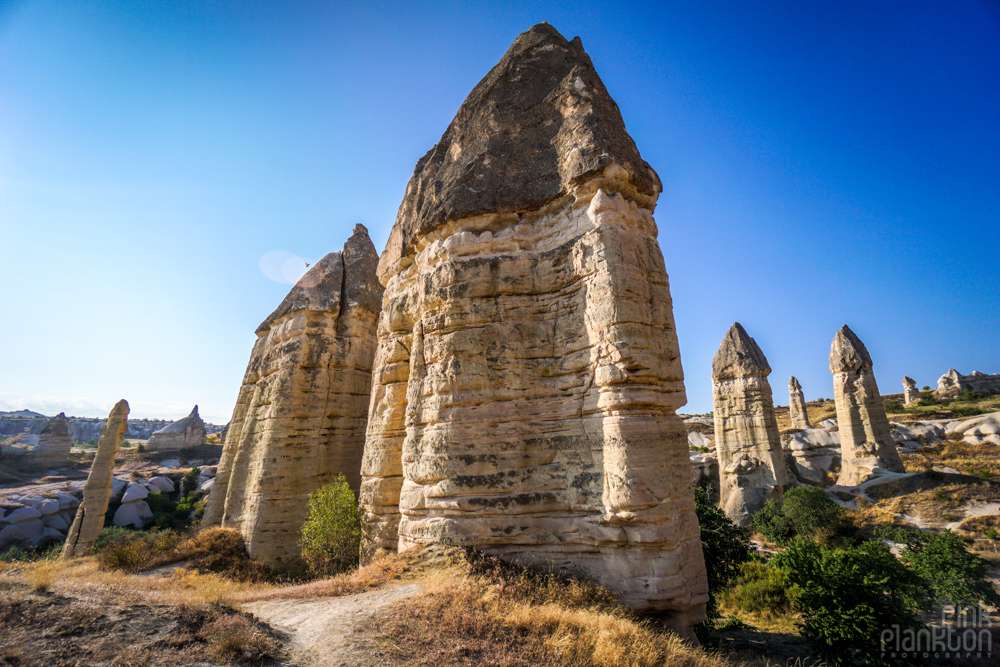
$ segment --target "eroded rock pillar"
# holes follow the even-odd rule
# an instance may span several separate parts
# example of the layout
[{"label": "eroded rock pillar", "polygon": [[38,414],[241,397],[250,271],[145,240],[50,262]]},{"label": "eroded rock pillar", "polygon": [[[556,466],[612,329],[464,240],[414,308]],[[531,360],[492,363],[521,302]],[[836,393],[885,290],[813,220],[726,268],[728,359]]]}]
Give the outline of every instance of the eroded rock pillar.
[{"label": "eroded rock pillar", "polygon": [[809,419],[801,386],[796,377],[792,376],[789,381],[789,394],[790,398],[789,407],[790,419],[792,428],[797,429],[801,429],[812,428]]}]

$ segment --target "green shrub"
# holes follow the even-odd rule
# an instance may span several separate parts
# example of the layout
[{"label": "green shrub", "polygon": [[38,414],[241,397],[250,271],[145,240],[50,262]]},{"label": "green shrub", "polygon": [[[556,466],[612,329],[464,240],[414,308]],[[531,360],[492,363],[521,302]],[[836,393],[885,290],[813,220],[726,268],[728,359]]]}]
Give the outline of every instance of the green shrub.
[{"label": "green shrub", "polygon": [[883,399],[883,406],[885,413],[899,413],[904,412],[904,407],[900,401],[893,399]]},{"label": "green shrub", "polygon": [[726,607],[749,613],[760,613],[778,615],[786,615],[792,613],[794,603],[799,594],[800,588],[790,582],[785,571],[758,561],[750,561],[742,564],[737,575],[724,598]]},{"label": "green shrub", "polygon": [[942,605],[950,604],[968,606],[978,603],[1000,606],[1000,596],[987,577],[988,562],[967,550],[965,538],[948,530],[938,534],[922,531],[912,531],[883,529],[877,534],[880,538],[903,544],[901,559],[916,575],[924,579],[931,590],[934,601]]},{"label": "green shrub", "polygon": [[145,446],[144,444],[140,442],[136,447],[136,451],[141,453],[145,451]]},{"label": "green shrub", "polygon": [[180,485],[181,495],[186,496],[197,488],[197,482],[200,472],[200,468],[194,466],[189,472],[185,474],[181,481]]},{"label": "green shrub", "polygon": [[97,553],[99,568],[106,570],[119,570],[132,573],[151,569],[160,565],[181,560],[175,550],[182,536],[170,530],[153,530],[149,531],[130,531],[110,539]]},{"label": "green shrub", "polygon": [[250,559],[242,535],[237,531],[216,526],[204,529],[182,543],[176,549],[182,559],[188,560],[189,567],[200,572],[215,572],[240,581],[266,581],[274,578],[274,573],[266,565]]},{"label": "green shrub", "polygon": [[698,518],[709,587],[709,599],[707,606],[705,629],[710,630],[718,616],[718,598],[739,572],[740,566],[753,558],[753,550],[750,544],[749,531],[737,525],[720,509],[713,504],[703,489],[695,488],[696,513]]},{"label": "green shrub", "polygon": [[790,582],[800,589],[795,601],[795,607],[802,615],[802,635],[818,653],[837,664],[857,659],[867,664],[878,664],[880,660],[880,632],[897,624],[904,629],[920,627],[917,614],[926,599],[927,588],[923,581],[904,566],[882,542],[870,541],[842,550],[830,550],[810,540],[797,539],[772,558],[771,564],[784,570]]},{"label": "green shrub", "polygon": [[355,566],[359,559],[361,530],[357,501],[343,474],[338,474],[333,482],[310,494],[308,519],[303,524],[301,534],[301,553],[303,559],[313,573],[326,576],[342,572]]},{"label": "green shrub", "polygon": [[96,539],[93,545],[93,551],[96,552],[100,550],[109,543],[117,539],[126,537],[136,532],[130,527],[126,527],[110,524],[103,527],[102,531]]},{"label": "green shrub", "polygon": [[971,390],[966,389],[963,394],[955,399],[957,401],[966,402],[970,402],[978,400],[982,397],[980,394],[972,392]]},{"label": "green shrub", "polygon": [[772,542],[781,545],[797,537],[807,537],[818,538],[825,542],[840,541],[851,541],[856,537],[854,528],[846,518],[844,509],[818,488],[809,486],[793,487],[785,492],[781,499],[772,499],[753,516],[753,529]]},{"label": "green shrub", "polygon": [[985,413],[985,411],[979,408],[972,406],[966,407],[955,407],[951,408],[952,414],[957,417],[968,417],[980,415]]}]

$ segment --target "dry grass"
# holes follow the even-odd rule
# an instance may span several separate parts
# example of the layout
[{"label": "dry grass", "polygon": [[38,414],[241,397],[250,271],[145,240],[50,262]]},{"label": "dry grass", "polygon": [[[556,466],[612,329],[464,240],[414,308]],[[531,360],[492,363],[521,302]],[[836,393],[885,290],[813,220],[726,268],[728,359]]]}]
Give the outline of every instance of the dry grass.
[{"label": "dry grass", "polygon": [[863,498],[859,498],[857,502],[858,508],[854,510],[846,510],[846,516],[858,529],[862,537],[869,539],[873,538],[877,530],[881,528],[913,528],[914,526],[900,517],[875,504],[869,503]]},{"label": "dry grass", "polygon": [[972,503],[987,503],[1000,502],[1000,483],[962,476],[925,473],[870,487],[867,494],[877,503],[877,509],[894,515],[916,517],[928,524],[942,525],[962,518],[965,513],[964,508]]},{"label": "dry grass", "polygon": [[[810,402],[806,404],[806,410],[810,423],[816,428],[820,421],[836,416],[836,410],[834,401]],[[779,431],[784,432],[792,429],[791,424],[789,410],[787,406],[775,407],[775,415]]]},{"label": "dry grass", "polygon": [[537,575],[490,560],[470,560],[454,549],[451,563],[422,577],[423,594],[392,606],[375,616],[374,631],[400,665],[495,665],[505,667],[534,667],[541,665],[632,667],[674,666],[719,667],[733,663],[690,646],[677,636],[652,622],[638,619],[633,613],[615,602],[611,592],[592,584]]}]

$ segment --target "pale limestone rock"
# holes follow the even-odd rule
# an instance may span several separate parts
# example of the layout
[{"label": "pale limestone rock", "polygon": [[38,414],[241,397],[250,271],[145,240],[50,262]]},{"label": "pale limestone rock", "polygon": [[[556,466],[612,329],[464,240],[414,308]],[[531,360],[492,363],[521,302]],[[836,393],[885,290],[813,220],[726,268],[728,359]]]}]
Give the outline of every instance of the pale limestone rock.
[{"label": "pale limestone rock", "polygon": [[834,393],[841,446],[842,462],[838,485],[850,487],[855,486],[882,472],[904,472],[903,465],[895,446],[872,369],[872,360],[864,344],[845,324],[834,337],[830,354],[830,370],[833,375]]},{"label": "pale limestone rock", "polygon": [[667,277],[652,213],[660,188],[658,177],[639,155],[614,104],[577,39],[569,42],[544,23],[520,36],[502,60],[471,93],[436,147],[418,162],[378,269],[386,291],[380,319],[362,480],[363,557],[438,542],[465,545],[518,562],[585,574],[615,591],[623,602],[639,610],[663,610],[682,633],[703,617],[707,586],[692,490],[686,431],[675,410],[686,402]]},{"label": "pale limestone rock", "polygon": [[954,398],[961,395],[967,391],[985,396],[1000,394],[1000,374],[985,374],[975,370],[969,375],[962,375],[952,368],[938,380],[937,387],[934,393],[943,398]]},{"label": "pale limestone rock", "polygon": [[146,445],[147,451],[168,451],[199,447],[205,444],[206,434],[206,427],[198,412],[198,408],[196,404],[192,411],[187,417],[174,422],[150,435]]},{"label": "pale limestone rock", "polygon": [[961,436],[961,439],[970,444],[975,445],[989,443],[1000,445],[1000,412],[996,412],[961,420],[956,420],[948,423],[945,430],[948,435]]},{"label": "pale limestone rock", "polygon": [[102,430],[96,454],[84,488],[82,503],[79,507],[62,551],[62,559],[89,555],[94,542],[103,528],[105,516],[112,491],[112,482],[115,456],[121,444],[123,436],[128,427],[127,419],[129,411],[129,404],[123,399],[114,406]]},{"label": "pale limestone rock", "polygon": [[48,420],[39,435],[37,444],[32,453],[32,465],[42,468],[57,468],[65,466],[68,462],[70,452],[72,445],[72,436],[69,420],[64,413],[60,414]]},{"label": "pale limestone rock", "polygon": [[780,498],[788,480],[774,412],[772,394],[767,378],[771,369],[760,348],[739,323],[734,323],[725,336],[713,360],[712,372],[716,451],[720,474],[719,505],[734,522],[742,526],[749,525],[753,514],[772,498]]},{"label": "pale limestone rock", "polygon": [[920,399],[920,393],[914,380],[908,376],[904,376],[902,383],[904,388],[904,406],[908,407],[917,403]]},{"label": "pale limestone rock", "polygon": [[789,381],[789,393],[790,397],[789,408],[791,427],[795,429],[808,429],[813,427],[809,421],[803,393],[799,381],[793,375]]},{"label": "pale limestone rock", "polygon": [[226,443],[202,523],[241,530],[251,556],[275,566],[288,566],[298,559],[301,526],[308,513],[308,495],[343,473],[356,494],[359,485],[375,346],[375,332],[383,288],[376,276],[378,255],[363,225],[357,225],[342,251],[328,254],[311,268],[260,327],[226,439]]},{"label": "pale limestone rock", "polygon": [[789,433],[784,447],[786,454],[786,469],[789,473],[789,478],[805,484],[823,487],[831,486],[835,481],[835,476],[841,469],[841,455],[839,434],[822,428],[806,428]]}]

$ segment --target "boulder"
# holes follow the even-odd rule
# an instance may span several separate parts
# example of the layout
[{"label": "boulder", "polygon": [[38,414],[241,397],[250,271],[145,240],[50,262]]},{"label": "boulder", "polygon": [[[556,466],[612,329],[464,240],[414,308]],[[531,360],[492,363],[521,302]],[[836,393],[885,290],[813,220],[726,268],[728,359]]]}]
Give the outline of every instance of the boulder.
[{"label": "boulder", "polygon": [[790,397],[789,408],[791,427],[797,429],[807,429],[812,427],[809,421],[803,393],[799,381],[793,375],[789,381],[789,393]]},{"label": "boulder", "polygon": [[14,510],[4,516],[3,523],[15,524],[27,521],[39,520],[43,514],[35,507],[25,506]]},{"label": "boulder", "polygon": [[45,537],[45,533],[46,527],[41,519],[33,519],[35,520],[23,521],[15,524],[27,537],[32,547],[39,545]]},{"label": "boulder", "polygon": [[973,417],[968,419],[953,421],[946,426],[946,434],[961,435],[961,439],[970,444],[977,445],[987,443],[1000,445],[1000,412]]},{"label": "boulder", "polygon": [[32,547],[30,539],[22,528],[14,524],[4,526],[0,527],[0,554],[14,547],[25,549]]},{"label": "boulder", "polygon": [[144,524],[146,519],[152,518],[153,514],[145,501],[140,500],[135,502],[124,503],[117,509],[113,518],[114,525],[123,526],[132,526],[140,529]]},{"label": "boulder", "polygon": [[105,516],[112,491],[114,460],[128,426],[127,418],[129,411],[128,403],[124,399],[115,404],[102,430],[96,454],[84,488],[84,499],[78,509],[62,552],[62,559],[88,555],[92,551],[93,544],[103,527]]},{"label": "boulder", "polygon": [[883,472],[903,473],[904,469],[893,439],[873,372],[872,360],[865,346],[849,327],[845,324],[837,333],[831,345],[830,368],[834,381],[834,394],[841,447],[841,469],[838,485],[846,487],[856,486]]},{"label": "boulder", "polygon": [[146,444],[146,449],[151,452],[161,452],[200,447],[205,444],[206,436],[206,427],[198,412],[198,407],[196,404],[188,416],[169,425],[151,434]]},{"label": "boulder", "polygon": [[767,377],[771,370],[766,358],[756,343],[737,321],[727,332],[714,358],[712,367],[715,444],[720,474],[719,505],[734,522],[744,527],[749,525],[753,515],[771,498],[780,498],[788,481],[773,404],[772,394]]},{"label": "boulder", "polygon": [[65,534],[69,529],[71,524],[58,514],[50,515],[43,518],[43,523],[46,527],[55,528]]},{"label": "boulder", "polygon": [[141,485],[136,483],[130,483],[126,489],[121,501],[122,504],[124,504],[140,500],[143,500],[148,497],[149,491]]},{"label": "boulder", "polygon": [[627,133],[622,117],[578,39],[569,41],[543,23],[520,35],[498,65],[473,89],[435,147],[417,163],[377,270],[385,290],[379,323],[360,499],[363,521],[362,559],[434,542],[463,545],[519,563],[581,574],[611,588],[625,604],[642,611],[662,611],[666,620],[685,636],[703,617],[708,588],[694,503],[686,429],[676,411],[686,400],[668,282],[653,212],[662,185]]},{"label": "boulder", "polygon": [[214,487],[215,479],[208,479],[199,484],[199,490],[205,493],[210,493]]},{"label": "boulder", "polygon": [[60,511],[61,507],[59,500],[55,498],[42,498],[40,504],[37,508],[42,515],[51,515]]},{"label": "boulder", "polygon": [[175,490],[175,486],[172,480],[164,476],[156,476],[151,478],[147,482],[147,486],[152,487],[157,491],[164,493],[173,493]]},{"label": "boulder", "polygon": [[80,502],[76,497],[67,493],[57,492],[56,497],[62,510],[72,509],[78,506]]},{"label": "boulder", "polygon": [[294,565],[299,558],[300,527],[308,515],[308,495],[343,474],[355,494],[359,488],[376,339],[376,327],[383,289],[375,273],[379,258],[364,225],[357,225],[341,252],[329,253],[312,267],[257,330],[257,339],[247,368],[202,524],[219,525],[242,532],[250,555],[278,568]]},{"label": "boulder", "polygon": [[123,492],[124,490],[131,483],[127,480],[117,478],[112,479],[112,487],[113,495],[117,495]]}]

